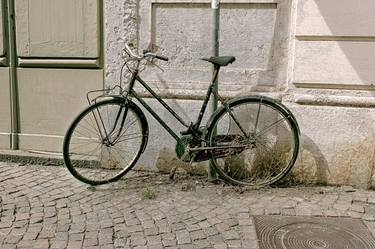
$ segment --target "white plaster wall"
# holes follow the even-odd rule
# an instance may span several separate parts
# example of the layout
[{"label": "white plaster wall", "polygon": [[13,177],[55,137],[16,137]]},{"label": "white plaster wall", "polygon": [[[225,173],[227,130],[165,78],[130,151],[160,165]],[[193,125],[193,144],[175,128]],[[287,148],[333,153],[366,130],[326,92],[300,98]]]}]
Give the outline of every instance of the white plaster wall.
[{"label": "white plaster wall", "polygon": [[300,124],[302,135],[302,151],[295,169],[300,175],[301,179],[308,181],[319,181],[330,184],[348,184],[364,188],[374,187],[373,179],[375,138],[375,100],[374,85],[375,79],[374,66],[375,22],[372,14],[375,9],[375,2],[370,0],[359,1],[351,0],[342,1],[338,0],[297,0],[293,2],[292,16],[294,21],[291,41],[293,45],[289,75],[289,83],[288,91],[283,100],[295,113]]},{"label": "white plaster wall", "polygon": [[[211,76],[211,67],[209,63],[200,61],[199,58],[211,56],[211,14],[209,2],[205,3],[184,3],[180,0],[172,1],[159,1],[153,5],[148,0],[132,1],[118,1],[106,0],[105,4],[106,86],[113,86],[119,82],[120,68],[122,64],[121,51],[126,43],[133,43],[139,51],[148,47],[153,42],[155,51],[169,57],[171,61],[158,63],[166,72],[161,72],[154,66],[142,72],[141,76],[149,82],[151,87],[157,92],[165,96],[178,98],[178,100],[168,100],[174,109],[179,110],[187,120],[195,120],[202,101],[198,100],[205,95]],[[238,58],[235,63],[223,69],[220,78],[220,93],[224,96],[230,96],[243,95],[261,89],[270,92],[277,88],[285,87],[286,77],[288,45],[289,16],[289,1],[278,2],[273,0],[256,1],[249,0],[239,3],[235,1],[227,1],[222,5],[221,22],[220,50],[223,55],[234,55]],[[153,170],[161,149],[174,150],[175,141],[151,116],[147,115],[150,125],[150,137],[148,146],[137,167],[145,167]],[[159,105],[154,101],[147,99],[152,107],[159,112],[178,133],[185,128],[180,125]]]},{"label": "white plaster wall", "polygon": [[[375,60],[373,60],[375,39],[375,24],[373,16],[375,5],[374,0],[364,0],[359,2],[355,0],[309,0],[273,1],[264,0],[268,7],[276,5],[277,10],[272,15],[274,33],[271,38],[263,39],[270,34],[266,16],[256,20],[256,11],[250,11],[251,17],[246,16],[246,10],[237,10],[242,14],[235,17],[228,30],[222,29],[222,48],[235,53],[239,47],[248,55],[260,55],[256,50],[260,41],[268,41],[267,64],[261,59],[242,58],[243,63],[248,63],[247,68],[236,68],[235,64],[224,70],[220,84],[222,93],[227,96],[245,95],[254,91],[273,92],[275,96],[282,96],[283,102],[295,113],[300,125],[302,136],[301,154],[294,171],[304,181],[322,182],[330,184],[349,184],[365,188],[375,186],[373,173],[374,163],[375,133],[374,126],[375,116],[374,106]],[[155,48],[171,57],[178,52],[184,60],[173,58],[169,64],[159,63],[168,70],[163,74],[145,72],[153,87],[166,96],[180,98],[173,101],[172,106],[190,115],[198,108],[200,102],[192,99],[202,96],[209,77],[209,67],[195,59],[201,52],[208,50],[210,33],[206,31],[210,26],[205,24],[195,28],[188,25],[196,25],[211,18],[190,15],[192,19],[186,23],[187,14],[195,9],[205,13],[204,5],[187,5],[190,9],[177,15],[172,10],[177,7],[173,3],[182,1],[168,1],[167,5],[158,5],[159,9],[153,13],[154,19],[150,20],[150,1],[119,1],[106,0],[106,83],[112,85],[118,78],[120,54],[124,42],[132,42],[137,45],[150,46],[150,41],[156,41]],[[148,115],[150,123],[150,143],[139,165],[153,169],[161,148],[174,149],[174,140]],[[147,100],[155,109],[161,110],[153,101]],[[254,33],[253,23],[257,23],[258,33]],[[173,127],[179,127],[173,120],[169,119]],[[195,32],[197,36],[189,37],[188,32]],[[251,42],[242,44],[248,37],[252,38]],[[229,37],[233,36],[236,42],[228,42]],[[154,40],[149,37],[152,32],[155,28]],[[247,20],[245,24],[235,25],[242,20]],[[202,44],[199,39],[206,39]],[[172,31],[166,35],[162,32]],[[238,79],[233,82],[227,79]],[[151,28],[153,23],[159,24]]]},{"label": "white plaster wall", "polygon": [[367,107],[345,107],[331,106],[311,105],[301,104],[290,102],[286,102],[287,106],[293,111],[299,123],[301,130],[301,149],[299,158],[294,168],[297,173],[299,179],[306,182],[317,182],[329,184],[348,184],[363,188],[368,188],[373,185],[372,174],[373,176],[374,158],[375,130],[374,122],[375,118],[374,105]]},{"label": "white plaster wall", "polygon": [[125,43],[132,43],[137,46],[137,18],[138,14],[137,10],[138,6],[137,0],[106,0],[104,3],[104,24],[105,62],[105,82],[107,86],[113,86],[119,83],[120,71],[123,60],[121,56],[121,52],[123,49]]}]

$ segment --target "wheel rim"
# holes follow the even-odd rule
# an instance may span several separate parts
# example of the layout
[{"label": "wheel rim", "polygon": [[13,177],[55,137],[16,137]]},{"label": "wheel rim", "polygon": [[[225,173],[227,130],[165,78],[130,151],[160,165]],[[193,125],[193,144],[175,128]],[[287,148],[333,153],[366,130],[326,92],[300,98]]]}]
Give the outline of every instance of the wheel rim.
[{"label": "wheel rim", "polygon": [[[127,172],[134,164],[140,153],[143,142],[142,124],[137,115],[131,108],[127,108],[126,118],[124,120],[125,111],[125,107],[118,103],[114,102],[97,105],[83,113],[77,121],[72,126],[69,137],[67,155],[67,164],[70,171],[80,180],[89,183],[103,183],[113,181]],[[123,127],[120,126],[123,121]]]},{"label": "wheel rim", "polygon": [[[271,184],[277,181],[286,175],[295,162],[298,150],[298,139],[296,133],[295,127],[291,125],[289,117],[284,115],[280,110],[273,106],[262,102],[246,102],[230,107],[234,118],[225,110],[222,114],[212,125],[212,131],[217,131],[217,136],[212,132],[209,137],[210,146],[223,146],[231,144],[232,147],[238,147],[243,146],[239,149],[233,149],[226,155],[219,155],[220,158],[215,158],[215,151],[211,151],[212,160],[220,175],[235,184],[259,186]],[[234,117],[239,124],[235,122]]]}]

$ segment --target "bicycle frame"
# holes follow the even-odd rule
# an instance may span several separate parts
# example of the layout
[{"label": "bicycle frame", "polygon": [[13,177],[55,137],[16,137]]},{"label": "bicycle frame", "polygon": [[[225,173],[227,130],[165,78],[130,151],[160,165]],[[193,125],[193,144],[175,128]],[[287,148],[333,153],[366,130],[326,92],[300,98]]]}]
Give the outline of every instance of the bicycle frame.
[{"label": "bicycle frame", "polygon": [[129,96],[136,98],[143,107],[154,117],[173,138],[178,142],[180,138],[163,120],[133,89],[136,81],[137,81],[170,113],[180,123],[188,129],[186,132],[188,134],[196,134],[201,123],[204,114],[207,108],[208,102],[212,93],[218,98],[217,94],[214,90],[214,83],[217,79],[220,68],[219,66],[215,66],[212,80],[209,86],[205,97],[203,101],[199,115],[195,123],[188,124],[167,104],[145,81],[140,78],[138,70],[134,71],[130,80],[126,95],[125,96],[126,100]]}]

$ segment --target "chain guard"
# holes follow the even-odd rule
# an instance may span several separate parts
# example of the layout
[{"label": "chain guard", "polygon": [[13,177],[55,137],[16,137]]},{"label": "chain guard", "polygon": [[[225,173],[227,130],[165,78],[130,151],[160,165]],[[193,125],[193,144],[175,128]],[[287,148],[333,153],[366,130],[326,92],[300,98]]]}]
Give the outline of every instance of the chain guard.
[{"label": "chain guard", "polygon": [[[190,151],[190,148],[201,147],[201,142],[194,139],[192,135],[183,135],[177,143],[175,149],[177,157],[181,160],[185,162],[197,162],[209,160],[211,155],[215,158],[220,158],[234,155],[238,154],[242,152],[246,149],[246,145],[242,148],[220,148],[208,150]],[[220,143],[233,141],[242,137],[236,135],[232,136],[221,136],[219,135],[214,137],[214,141],[213,146],[218,146],[218,141],[220,145]]]}]

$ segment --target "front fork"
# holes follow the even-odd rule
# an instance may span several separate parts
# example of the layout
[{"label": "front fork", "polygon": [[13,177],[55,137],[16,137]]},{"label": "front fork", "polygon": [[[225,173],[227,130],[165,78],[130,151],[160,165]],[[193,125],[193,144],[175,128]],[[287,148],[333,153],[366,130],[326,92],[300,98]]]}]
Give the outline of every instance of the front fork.
[{"label": "front fork", "polygon": [[[115,144],[120,138],[121,133],[123,129],[128,112],[128,106],[127,101],[130,93],[132,92],[135,81],[138,74],[139,66],[139,60],[137,63],[136,69],[135,69],[129,82],[129,86],[127,90],[125,91],[124,100],[122,104],[121,103],[121,107],[116,116],[116,118],[112,128],[111,128],[109,133],[107,132],[104,124],[102,120],[102,124],[104,131],[104,137],[101,133],[102,141],[102,143],[106,145],[107,146],[111,146]],[[111,139],[112,136],[115,131],[119,121],[121,120],[121,124],[113,139]],[[124,113],[121,119],[121,117],[122,110],[124,110]]]},{"label": "front fork", "polygon": [[[114,137],[113,142],[111,142],[111,145],[114,145],[119,139],[125,123],[125,119],[126,119],[128,113],[128,109],[129,109],[125,102],[121,107],[116,117],[116,119],[112,129],[110,133],[110,134],[114,133],[117,126],[117,124],[119,121],[121,119],[121,123],[120,127]],[[122,112],[122,109],[124,109],[124,113],[122,117],[122,118],[120,117]]]},{"label": "front fork", "polygon": [[[119,140],[124,127],[124,126],[128,111],[128,106],[126,103],[126,99],[121,105],[118,111],[117,112],[116,117],[114,123],[111,127],[106,127],[110,125],[111,124],[107,124],[106,126],[103,115],[99,109],[97,107],[97,115],[93,115],[98,128],[101,138],[101,143],[107,146],[112,146]],[[120,122],[120,128],[116,129],[118,126]]]}]

